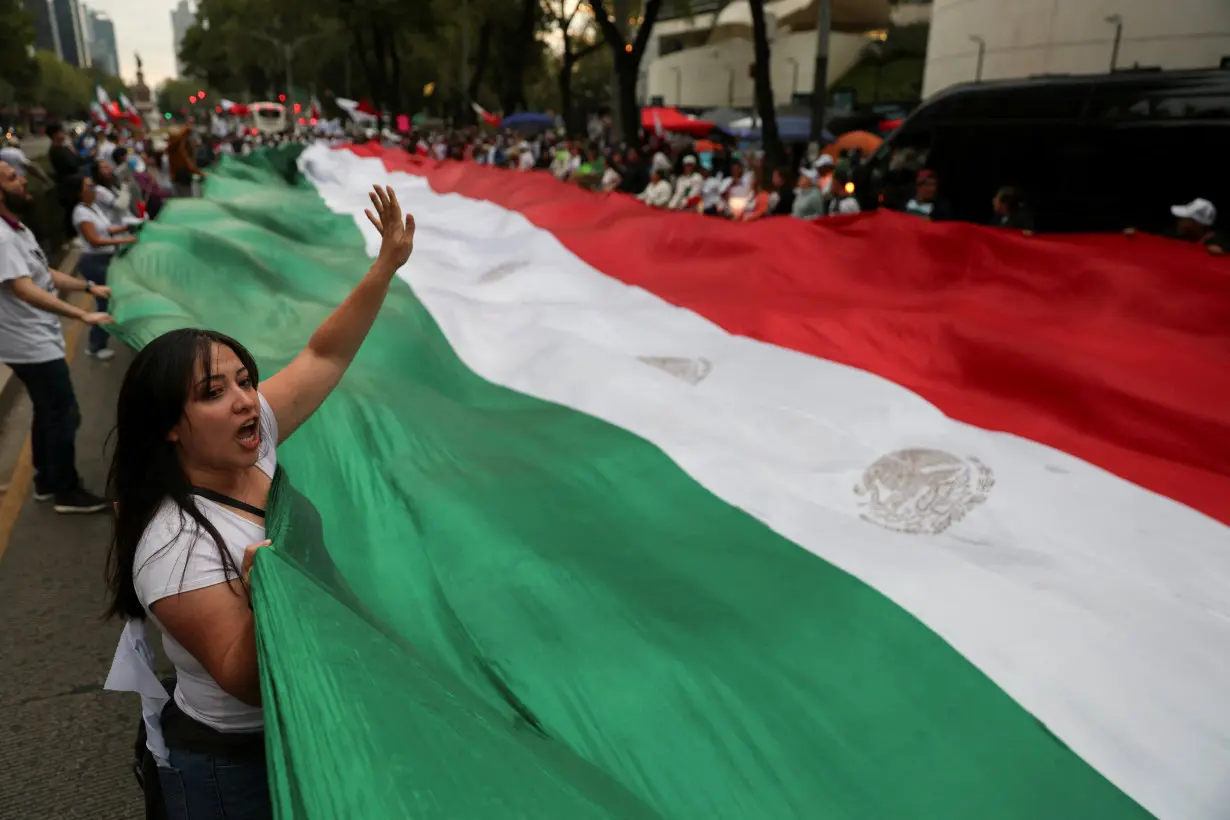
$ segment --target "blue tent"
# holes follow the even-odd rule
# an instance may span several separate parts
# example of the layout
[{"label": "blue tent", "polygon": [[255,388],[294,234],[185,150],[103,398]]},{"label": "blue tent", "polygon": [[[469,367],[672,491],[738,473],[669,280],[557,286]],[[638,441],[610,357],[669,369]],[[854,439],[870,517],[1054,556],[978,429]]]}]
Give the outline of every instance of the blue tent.
[{"label": "blue tent", "polygon": [[515,130],[540,130],[552,127],[554,123],[554,116],[544,113],[523,112],[513,114],[503,118],[500,126]]},{"label": "blue tent", "polygon": [[[780,139],[785,143],[800,142],[808,142],[810,138],[810,118],[806,116],[794,115],[779,115],[776,119]],[[759,124],[749,127],[736,127],[732,124],[722,128],[737,138],[743,140],[756,141],[761,139],[761,129]],[[824,144],[830,143],[836,138],[826,129],[822,135]]]}]

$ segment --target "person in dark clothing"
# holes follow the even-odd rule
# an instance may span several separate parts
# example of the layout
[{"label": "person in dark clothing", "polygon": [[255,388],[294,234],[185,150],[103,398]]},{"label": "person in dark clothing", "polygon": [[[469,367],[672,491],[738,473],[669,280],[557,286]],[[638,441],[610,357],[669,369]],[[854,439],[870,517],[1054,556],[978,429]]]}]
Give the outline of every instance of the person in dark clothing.
[{"label": "person in dark clothing", "polygon": [[649,183],[649,172],[637,149],[633,147],[628,149],[621,182],[617,190],[626,193],[638,195],[645,190]]},{"label": "person in dark clothing", "polygon": [[931,170],[923,170],[917,174],[915,188],[915,196],[908,201],[905,208],[905,212],[931,221],[943,221],[951,219],[951,208],[947,202],[940,197],[938,176]]},{"label": "person in dark clothing", "polygon": [[75,232],[71,217],[72,211],[76,204],[78,191],[74,189],[74,181],[87,171],[83,160],[73,147],[63,126],[57,122],[53,122],[46,128],[46,133],[52,142],[48,155],[55,177],[57,198],[62,208],[64,227],[67,235],[72,236]]},{"label": "person in dark clothing", "polygon": [[779,168],[773,171],[771,180],[776,197],[770,211],[771,215],[791,216],[795,197],[795,181],[790,174]]},{"label": "person in dark clothing", "polygon": [[1028,235],[1032,235],[1034,231],[1034,221],[1033,216],[1028,207],[1024,202],[1017,188],[1006,186],[999,189],[992,201],[992,206],[994,214],[992,225],[1019,230]]},{"label": "person in dark clothing", "polygon": [[82,159],[73,148],[62,125],[58,123],[50,123],[46,130],[47,136],[51,139],[52,145],[49,150],[49,157],[57,182],[63,184],[72,177],[79,175],[84,172]]}]

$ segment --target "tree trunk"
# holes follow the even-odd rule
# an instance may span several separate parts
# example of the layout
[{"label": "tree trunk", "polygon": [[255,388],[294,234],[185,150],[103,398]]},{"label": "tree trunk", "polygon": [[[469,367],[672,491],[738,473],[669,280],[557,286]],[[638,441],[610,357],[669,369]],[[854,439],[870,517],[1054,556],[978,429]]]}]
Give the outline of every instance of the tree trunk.
[{"label": "tree trunk", "polygon": [[764,178],[760,180],[762,187],[773,170],[786,164],[785,151],[778,134],[771,78],[771,52],[768,40],[764,9],[764,0],[748,0],[752,17],[754,40],[754,79],[756,107],[761,123],[762,144],[765,152],[765,166],[762,170]]},{"label": "tree trunk", "polygon": [[571,84],[573,71],[576,61],[571,49],[568,37],[565,29],[563,40],[563,51],[562,66],[558,78],[561,109],[559,113],[564,123],[565,135],[571,138],[574,134],[574,121]]},{"label": "tree trunk", "polygon": [[505,114],[512,113],[526,105],[524,86],[524,75],[528,57],[534,46],[534,36],[536,17],[539,10],[538,0],[521,0],[520,12],[517,24],[507,45],[510,50],[501,85],[501,103]]},{"label": "tree trunk", "polygon": [[633,40],[629,43],[619,25],[625,18],[626,0],[614,0],[615,20],[608,18],[604,0],[591,0],[591,9],[608,45],[612,51],[616,89],[616,103],[617,123],[627,143],[639,146],[640,110],[636,98],[639,69],[654,23],[662,5],[662,0],[644,0],[642,21]]},{"label": "tree trunk", "polygon": [[641,119],[640,107],[636,98],[639,63],[639,59],[632,59],[635,55],[625,53],[622,57],[615,60],[615,70],[619,85],[616,90],[620,125],[627,145],[639,147]]},{"label": "tree trunk", "polygon": [[475,60],[468,88],[468,96],[470,100],[477,101],[479,92],[489,59],[493,26],[490,21],[484,21],[480,27]]},{"label": "tree trunk", "polygon": [[[381,113],[388,94],[387,71],[387,58],[388,46],[381,23],[373,19],[369,21],[371,37],[371,51],[369,59],[363,59],[363,66],[368,77],[368,83],[373,103],[377,109],[377,128],[383,128],[383,118]],[[360,39],[357,34],[358,29],[356,26],[356,40]],[[359,51],[362,52],[362,44]]]}]

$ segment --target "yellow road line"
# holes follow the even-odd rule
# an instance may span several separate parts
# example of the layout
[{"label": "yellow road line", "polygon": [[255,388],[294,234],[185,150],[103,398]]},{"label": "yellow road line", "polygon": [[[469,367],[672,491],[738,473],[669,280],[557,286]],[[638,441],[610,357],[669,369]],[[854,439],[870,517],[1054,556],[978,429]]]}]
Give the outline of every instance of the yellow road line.
[{"label": "yellow road line", "polygon": [[[33,478],[31,439],[28,432],[9,483],[8,488],[0,502],[0,560],[3,560],[13,529],[26,500]],[[79,348],[80,338],[85,329],[83,322],[71,321],[65,332],[66,362],[71,365]],[[91,309],[93,302],[92,298],[84,294],[73,294],[68,301],[83,309]]]}]

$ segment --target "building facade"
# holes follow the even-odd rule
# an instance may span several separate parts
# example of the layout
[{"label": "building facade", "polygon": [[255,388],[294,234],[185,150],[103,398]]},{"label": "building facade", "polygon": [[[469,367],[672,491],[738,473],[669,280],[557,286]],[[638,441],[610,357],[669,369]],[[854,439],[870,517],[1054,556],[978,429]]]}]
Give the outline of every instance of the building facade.
[{"label": "building facade", "polygon": [[[653,30],[642,67],[641,97],[644,101],[691,108],[746,108],[754,105],[752,18],[748,0],[734,0],[723,5],[713,0],[692,0],[689,14],[682,14],[676,6],[666,5]],[[818,0],[767,0],[764,7],[771,46],[771,75],[776,106],[805,102],[813,92],[817,46]],[[828,75],[822,86],[829,88],[860,60],[868,46],[882,39],[889,25],[926,23],[930,10],[929,0],[889,4],[889,0],[831,0],[831,26]]]},{"label": "building facade", "polygon": [[91,62],[86,33],[86,25],[84,11],[78,0],[52,0],[52,10],[58,32],[60,49],[58,55],[66,62],[79,68],[89,67]]},{"label": "building facade", "polygon": [[86,9],[87,33],[92,64],[104,72],[113,76],[120,76],[119,59],[114,24],[107,14]]},{"label": "building facade", "polygon": [[923,92],[925,97],[957,83],[985,80],[1017,78],[1047,74],[1093,74],[1133,67],[1180,69],[1217,67],[1230,57],[1230,0],[983,0],[935,0],[928,44]]},{"label": "building facade", "polygon": [[176,57],[177,73],[181,76],[184,72],[184,66],[179,57],[180,50],[185,34],[195,21],[195,14],[189,4],[188,0],[179,0],[178,5],[171,12],[171,20],[174,46]]},{"label": "building facade", "polygon": [[62,58],[62,50],[59,31],[53,5],[53,0],[24,0],[24,8],[33,17],[36,32],[35,43],[36,49],[51,52]]}]

